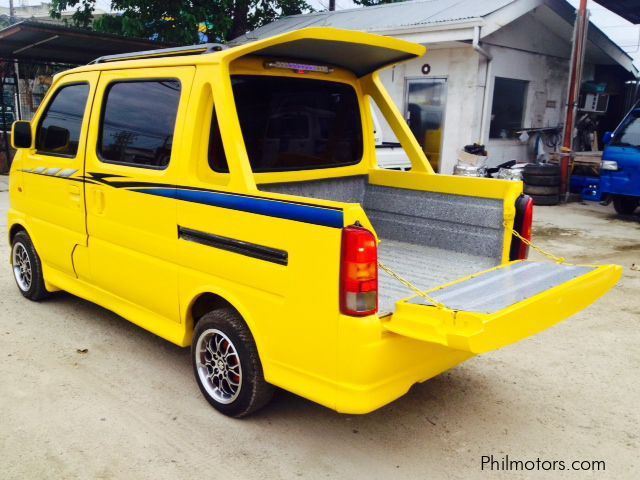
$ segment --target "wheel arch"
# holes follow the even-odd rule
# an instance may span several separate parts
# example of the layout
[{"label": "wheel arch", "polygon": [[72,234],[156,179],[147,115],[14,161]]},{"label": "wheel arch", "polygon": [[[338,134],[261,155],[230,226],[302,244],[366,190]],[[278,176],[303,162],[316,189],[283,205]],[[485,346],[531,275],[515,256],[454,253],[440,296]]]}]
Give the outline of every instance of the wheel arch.
[{"label": "wheel arch", "polygon": [[194,329],[199,319],[207,313],[224,308],[230,308],[236,311],[246,324],[253,338],[260,357],[263,358],[263,351],[262,338],[257,333],[257,327],[248,309],[243,306],[241,302],[232,296],[221,292],[216,292],[216,289],[208,288],[193,296],[187,307],[184,317],[185,321],[185,344],[190,344],[192,339]]},{"label": "wheel arch", "polygon": [[[18,233],[22,231],[26,233],[31,239],[31,236],[28,230],[25,225],[19,222],[14,222],[9,228],[8,238],[11,246],[15,237]],[[33,243],[33,238],[32,241]]]}]

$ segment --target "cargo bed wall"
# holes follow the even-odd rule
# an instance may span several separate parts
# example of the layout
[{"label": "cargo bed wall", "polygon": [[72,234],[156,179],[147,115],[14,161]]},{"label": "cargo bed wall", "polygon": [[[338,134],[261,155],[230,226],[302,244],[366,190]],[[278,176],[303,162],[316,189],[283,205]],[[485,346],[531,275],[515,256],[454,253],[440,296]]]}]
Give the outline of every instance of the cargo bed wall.
[{"label": "cargo bed wall", "polygon": [[400,241],[494,259],[497,265],[501,260],[503,248],[503,202],[500,200],[458,195],[452,195],[372,185],[368,184],[365,176],[352,177],[303,182],[263,185],[262,190],[313,198],[325,199],[351,203],[360,203],[363,207],[380,238]]}]

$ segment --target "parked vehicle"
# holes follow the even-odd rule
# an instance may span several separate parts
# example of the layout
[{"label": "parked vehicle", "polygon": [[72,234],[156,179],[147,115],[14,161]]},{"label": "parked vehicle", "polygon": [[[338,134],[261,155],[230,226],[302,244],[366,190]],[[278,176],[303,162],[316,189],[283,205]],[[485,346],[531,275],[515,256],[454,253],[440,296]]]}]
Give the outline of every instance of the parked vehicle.
[{"label": "parked vehicle", "polygon": [[[622,274],[620,266],[581,266],[525,261],[529,247],[512,233],[531,238],[532,205],[519,182],[435,175],[409,128],[384,89],[377,73],[383,67],[424,54],[424,47],[395,39],[356,32],[311,28],[228,49],[204,46],[100,58],[95,63],[59,74],[32,123],[16,122],[11,137],[18,152],[11,170],[9,224],[13,272],[21,294],[35,302],[60,289],[103,306],[178,346],[190,346],[195,378],[205,398],[218,410],[233,417],[245,416],[266,404],[276,385],[340,412],[367,413],[405,394],[412,385],[426,380],[478,354],[496,349],[539,332],[585,308],[612,287]],[[411,161],[411,171],[385,170],[377,167],[369,98],[376,102]]]},{"label": "parked vehicle", "polygon": [[376,154],[377,164],[380,168],[407,171],[411,169],[411,162],[405,151],[400,143],[396,141],[387,141],[383,140],[383,130],[376,112],[372,107],[371,113],[374,129],[374,138],[376,149]]},{"label": "parked vehicle", "polygon": [[586,198],[608,202],[612,202],[617,213],[627,215],[632,214],[637,208],[640,203],[640,105],[636,105],[626,116],[614,132],[606,132],[602,141],[606,145],[602,157],[599,185],[595,194]]}]

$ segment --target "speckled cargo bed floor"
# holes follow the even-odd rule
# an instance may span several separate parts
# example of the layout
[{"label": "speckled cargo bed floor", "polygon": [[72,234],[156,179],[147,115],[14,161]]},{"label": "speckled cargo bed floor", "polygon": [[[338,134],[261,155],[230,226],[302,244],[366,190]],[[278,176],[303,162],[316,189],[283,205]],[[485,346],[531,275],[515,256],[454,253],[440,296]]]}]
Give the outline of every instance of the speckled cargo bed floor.
[{"label": "speckled cargo bed floor", "polygon": [[[493,259],[431,247],[390,240],[383,239],[379,245],[379,258],[383,263],[420,288],[426,290],[492,267],[497,265],[497,261]],[[393,312],[395,302],[400,299],[412,296],[412,292],[381,269],[379,275],[379,314]]]}]

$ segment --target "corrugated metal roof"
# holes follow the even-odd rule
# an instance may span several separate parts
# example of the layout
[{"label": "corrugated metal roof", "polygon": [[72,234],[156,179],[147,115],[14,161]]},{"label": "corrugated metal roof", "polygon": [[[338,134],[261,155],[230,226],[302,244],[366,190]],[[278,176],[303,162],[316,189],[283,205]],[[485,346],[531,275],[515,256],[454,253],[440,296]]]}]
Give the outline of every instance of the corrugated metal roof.
[{"label": "corrugated metal roof", "polygon": [[380,32],[386,30],[416,26],[463,22],[484,17],[518,0],[416,0],[369,7],[291,16],[283,18],[251,32],[245,36],[239,37],[238,41],[258,39],[297,29],[311,26],[316,27],[325,26],[370,32]]},{"label": "corrugated metal roof", "polygon": [[84,64],[98,57],[105,55],[172,46],[171,44],[136,38],[126,37],[110,34],[96,32],[84,29],[74,28],[48,22],[38,22],[29,20],[14,24],[0,31],[0,58],[47,62],[56,62],[68,64]]}]

